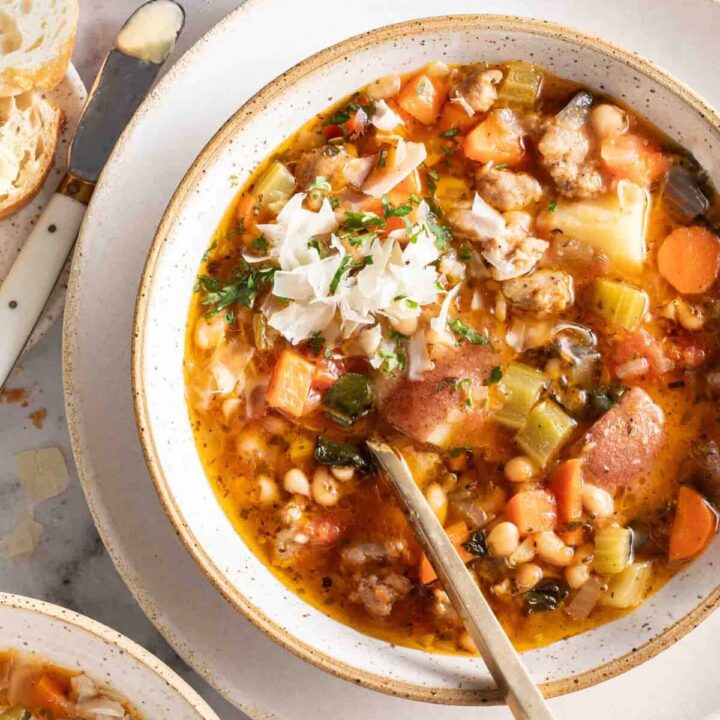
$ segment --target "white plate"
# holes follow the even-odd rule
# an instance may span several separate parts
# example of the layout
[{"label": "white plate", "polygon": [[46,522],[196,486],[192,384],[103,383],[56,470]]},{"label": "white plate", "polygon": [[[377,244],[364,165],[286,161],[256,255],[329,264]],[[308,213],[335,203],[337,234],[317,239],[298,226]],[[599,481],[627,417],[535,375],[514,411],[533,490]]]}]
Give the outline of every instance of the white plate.
[{"label": "white plate", "polygon": [[[51,92],[47,94],[48,99],[61,108],[65,115],[65,122],[59,138],[52,168],[40,192],[23,208],[12,216],[0,221],[0,283],[5,278],[41,211],[55,190],[67,167],[68,146],[87,96],[87,92],[74,66],[70,65],[62,82]],[[33,331],[25,350],[33,346],[62,314],[68,279],[68,267],[66,267],[56,285],[40,318]]]},{"label": "white plate", "polygon": [[[67,409],[75,453],[88,501],[102,535],[121,573],[152,620],[189,663],[233,702],[256,717],[311,718],[324,715],[334,718],[466,718],[469,710],[410,703],[354,687],[305,664],[273,644],[233,611],[209,584],[174,535],[151,487],[137,441],[129,384],[129,340],[135,292],[149,242],[170,195],[194,157],[219,125],[254,91],[297,60],[341,38],[375,26],[415,16],[439,14],[438,4],[429,0],[397,1],[367,0],[345,16],[331,0],[291,3],[280,0],[254,0],[224,21],[173,68],[132,123],[110,161],[86,218],[73,270],[66,314],[65,357]],[[628,11],[624,0],[606,0],[602,15],[593,2],[498,2],[483,4],[486,11],[538,15],[578,27],[639,50],[662,65],[670,43],[674,47],[670,69],[720,106],[720,93],[712,73],[720,54],[712,41],[720,27],[720,11],[708,0],[685,3],[681,21],[673,14],[673,0],[640,0]],[[636,692],[638,683],[653,682],[653,718],[698,719],[715,708],[711,694],[682,692],[701,685],[703,669],[720,663],[720,651],[695,640],[701,634],[707,640],[720,630],[720,615],[663,656],[619,679],[552,703],[560,718],[648,717],[648,694]],[[478,11],[477,2],[450,0],[442,3],[442,13]],[[674,662],[683,651],[702,655],[702,661],[683,671]],[[677,43],[676,35],[694,30],[694,43]],[[506,710],[485,709],[483,717],[506,717]],[[673,692],[685,696],[681,709],[670,700]],[[701,64],[694,52],[699,45],[707,48]],[[312,28],[312,32],[294,33],[298,27]]]}]

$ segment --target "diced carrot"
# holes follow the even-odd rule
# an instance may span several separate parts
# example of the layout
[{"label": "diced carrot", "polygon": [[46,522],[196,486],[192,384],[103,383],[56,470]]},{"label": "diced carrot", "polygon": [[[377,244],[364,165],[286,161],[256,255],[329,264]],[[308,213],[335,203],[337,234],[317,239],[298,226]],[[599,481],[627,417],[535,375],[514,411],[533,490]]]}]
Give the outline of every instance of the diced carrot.
[{"label": "diced carrot", "polygon": [[681,486],[678,495],[676,514],[672,526],[669,547],[669,561],[676,562],[689,560],[699,555],[709,543],[717,529],[717,516],[705,499],[698,492],[687,486]]},{"label": "diced carrot", "polygon": [[561,532],[557,532],[558,537],[567,545],[573,547],[577,547],[585,542],[585,534],[582,527],[579,527]]},{"label": "diced carrot", "polygon": [[293,350],[283,350],[273,370],[266,397],[267,404],[282,412],[294,417],[298,417],[302,415],[306,400],[310,391],[315,373],[315,365]]},{"label": "diced carrot", "polygon": [[470,116],[460,104],[455,102],[448,102],[444,105],[438,125],[439,132],[445,132],[449,130],[456,129],[462,134],[477,124],[478,120],[477,115]]},{"label": "diced carrot", "polygon": [[486,119],[469,132],[464,141],[463,148],[465,154],[469,159],[484,163],[492,162],[499,164],[515,165],[524,159],[524,146],[522,133],[518,126],[503,122],[500,113],[494,112],[488,115]]},{"label": "diced carrot", "polygon": [[704,293],[714,284],[720,270],[720,240],[712,231],[700,226],[678,228],[666,237],[658,253],[658,267],[661,274],[681,293]]},{"label": "diced carrot", "polygon": [[608,172],[616,178],[624,178],[644,187],[649,185],[667,172],[669,165],[669,159],[662,154],[651,140],[631,133],[613,136],[604,139],[601,145],[600,152],[601,157]]},{"label": "diced carrot", "polygon": [[424,124],[432,124],[436,121],[444,103],[448,93],[446,78],[443,74],[436,72],[431,67],[422,71],[408,80],[398,94],[397,102],[401,109],[419,121]]},{"label": "diced carrot", "polygon": [[582,517],[582,490],[583,486],[582,463],[580,459],[570,459],[557,466],[550,477],[550,487],[555,496],[558,522],[565,523],[576,521]]},{"label": "diced carrot", "polygon": [[[466,524],[462,521],[445,528],[446,533],[452,542],[461,558],[466,563],[475,557],[462,547],[462,543],[468,539],[468,530]],[[437,574],[425,554],[422,554],[419,569],[419,579],[422,584],[428,584],[437,579]]]},{"label": "diced carrot", "polygon": [[555,529],[557,516],[555,499],[552,494],[544,490],[527,490],[515,494],[508,502],[505,509],[505,513],[508,519],[518,527],[520,534],[525,535],[535,532],[551,530]]},{"label": "diced carrot", "polygon": [[255,221],[255,207],[257,203],[257,198],[251,194],[246,194],[239,201],[236,208],[236,219],[243,222],[247,230]]},{"label": "diced carrot", "polygon": [[67,688],[62,683],[59,679],[50,675],[43,675],[36,681],[34,689],[34,706],[45,710],[49,710],[53,715],[61,717],[70,717],[72,708],[72,704],[68,698],[66,692]]}]

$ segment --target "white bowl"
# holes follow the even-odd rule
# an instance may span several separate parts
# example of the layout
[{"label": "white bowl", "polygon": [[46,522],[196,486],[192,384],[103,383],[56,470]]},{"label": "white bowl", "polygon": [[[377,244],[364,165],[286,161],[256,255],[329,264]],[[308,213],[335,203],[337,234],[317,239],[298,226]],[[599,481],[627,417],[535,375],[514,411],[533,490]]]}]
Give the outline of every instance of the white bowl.
[{"label": "white bowl", "polygon": [[[207,576],[237,609],[286,648],[328,671],[371,688],[419,700],[452,703],[494,702],[498,699],[490,676],[481,659],[427,653],[391,645],[360,633],[329,618],[284,587],[242,541],[217,502],[198,458],[186,407],[183,378],[184,331],[195,275],[213,233],[234,195],[262,159],[309,119],[376,77],[393,72],[406,72],[438,59],[453,63],[528,59],[560,76],[583,83],[626,101],[687,148],[717,181],[716,160],[720,146],[720,121],[716,113],[680,83],[637,56],[576,31],[540,21],[500,16],[459,16],[402,23],[347,40],[304,61],[258,93],[230,119],[205,148],[177,190],[158,229],[140,286],[133,339],[133,377],[138,425],[151,476],[169,516],[185,545]],[[720,543],[715,542],[702,558],[678,574],[665,588],[630,615],[593,631],[524,655],[526,664],[549,697],[592,685],[646,660],[690,630],[718,604],[720,592],[712,565],[719,559]]]},{"label": "white bowl", "polygon": [[202,698],[183,680],[162,662],[123,635],[91,619],[61,607],[40,601],[16,595],[0,593],[0,650],[16,649],[73,671],[84,672],[126,698],[142,718],[149,720],[168,718],[175,720],[218,720],[217,716]]}]

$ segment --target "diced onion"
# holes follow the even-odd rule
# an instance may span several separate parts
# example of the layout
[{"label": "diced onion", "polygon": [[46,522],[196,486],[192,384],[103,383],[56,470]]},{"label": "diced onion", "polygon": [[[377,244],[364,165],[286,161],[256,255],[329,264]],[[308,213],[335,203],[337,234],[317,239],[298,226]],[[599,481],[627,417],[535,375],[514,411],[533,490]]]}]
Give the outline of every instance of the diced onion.
[{"label": "diced onion", "polygon": [[617,366],[615,372],[618,378],[622,379],[640,376],[648,372],[649,368],[649,362],[646,358],[642,357],[641,358],[637,358]]},{"label": "diced onion", "polygon": [[574,621],[580,621],[586,619],[597,603],[602,590],[602,582],[596,577],[591,577],[580,589],[571,602],[565,608],[566,614]]}]

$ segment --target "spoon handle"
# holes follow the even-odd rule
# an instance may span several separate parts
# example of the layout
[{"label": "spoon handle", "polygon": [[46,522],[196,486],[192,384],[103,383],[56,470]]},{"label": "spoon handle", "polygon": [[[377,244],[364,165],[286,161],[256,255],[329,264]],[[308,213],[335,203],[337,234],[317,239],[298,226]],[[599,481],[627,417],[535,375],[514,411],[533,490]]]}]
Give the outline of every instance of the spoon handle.
[{"label": "spoon handle", "polygon": [[430,561],[480,653],[513,715],[517,720],[554,720],[554,716],[511,643],[484,596],[470,574],[414,480],[406,462],[386,444],[378,442],[367,442],[368,446],[376,458],[407,511],[407,515],[422,548]]}]

